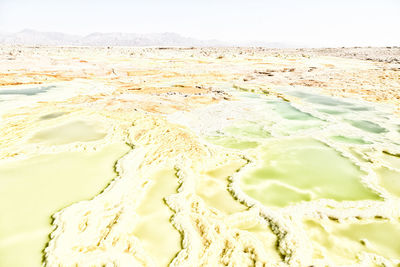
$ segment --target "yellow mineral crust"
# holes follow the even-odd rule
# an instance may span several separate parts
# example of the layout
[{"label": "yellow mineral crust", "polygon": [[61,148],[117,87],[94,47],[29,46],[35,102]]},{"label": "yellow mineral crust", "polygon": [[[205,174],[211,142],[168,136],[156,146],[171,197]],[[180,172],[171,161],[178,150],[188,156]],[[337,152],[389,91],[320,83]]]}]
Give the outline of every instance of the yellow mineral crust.
[{"label": "yellow mineral crust", "polygon": [[[400,222],[399,179],[400,131],[398,118],[400,87],[399,65],[389,60],[369,60],[350,51],[342,55],[342,50],[281,50],[258,48],[183,48],[169,49],[147,48],[23,47],[0,47],[0,55],[8,63],[0,65],[0,184],[5,217],[0,217],[0,265],[11,266],[17,261],[39,266],[41,259],[46,266],[378,266],[398,266],[400,262],[397,240]],[[367,53],[388,53],[394,50],[370,48]],[[336,174],[349,183],[344,191]],[[270,205],[272,197],[282,201],[280,206]]]},{"label": "yellow mineral crust", "polygon": [[[119,175],[104,192],[92,200],[75,204],[54,215],[56,230],[51,234],[52,238],[46,250],[46,263],[50,266],[98,265],[111,264],[126,266],[138,264],[148,266],[157,266],[161,263],[165,264],[171,262],[171,266],[182,266],[201,265],[214,266],[227,264],[242,265],[263,264],[278,265],[281,260],[279,253],[275,248],[276,239],[267,222],[260,217],[256,209],[248,209],[246,206],[228,213],[212,206],[203,197],[207,192],[208,188],[199,187],[205,170],[212,170],[236,160],[231,170],[216,179],[225,180],[247,163],[240,156],[211,148],[201,143],[197,137],[176,125],[171,125],[160,118],[146,117],[134,121],[129,130],[128,143],[134,148],[118,162],[117,171]],[[150,220],[161,220],[153,212],[157,212],[157,206],[162,205],[164,200],[171,212],[165,211],[164,220],[170,220],[175,229],[165,230],[159,238],[172,241],[159,250],[145,240],[158,241],[148,236],[150,231],[156,231],[166,223],[158,225],[152,221],[146,222],[155,228],[146,230],[142,225],[146,216],[150,216]],[[170,254],[163,251],[168,248],[175,248]],[[226,201],[235,202],[232,196],[228,196]],[[227,181],[224,186],[217,190],[226,191]],[[161,171],[170,169],[169,174]],[[151,200],[146,194],[151,194]]]}]

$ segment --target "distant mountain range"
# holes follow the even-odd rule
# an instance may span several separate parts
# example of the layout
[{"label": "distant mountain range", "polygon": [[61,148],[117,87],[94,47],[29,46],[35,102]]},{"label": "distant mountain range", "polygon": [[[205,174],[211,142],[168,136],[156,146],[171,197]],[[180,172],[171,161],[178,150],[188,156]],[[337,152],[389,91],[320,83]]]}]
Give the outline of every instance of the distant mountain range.
[{"label": "distant mountain range", "polygon": [[280,48],[289,47],[299,47],[294,45],[290,45],[283,43],[249,42],[239,42],[235,43],[216,40],[201,40],[189,37],[185,37],[175,33],[151,33],[147,34],[127,33],[122,33],[118,32],[112,33],[94,33],[84,36],[60,33],[61,32],[44,32],[28,29],[15,33],[0,33],[0,44],[9,45],[40,45],[63,46],[161,46],[184,47],[195,47],[248,46],[256,46]]}]

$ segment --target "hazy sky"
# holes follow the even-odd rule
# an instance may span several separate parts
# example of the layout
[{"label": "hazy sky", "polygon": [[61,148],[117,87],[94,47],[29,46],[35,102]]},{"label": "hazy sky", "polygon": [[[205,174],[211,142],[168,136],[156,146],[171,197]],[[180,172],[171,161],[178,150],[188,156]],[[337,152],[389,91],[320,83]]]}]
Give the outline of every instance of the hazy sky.
[{"label": "hazy sky", "polygon": [[58,31],[67,33],[86,34],[93,32],[135,32],[140,33],[163,32],[175,32],[185,36],[203,39],[216,39],[228,41],[236,41],[257,40],[271,42],[288,42],[319,46],[328,46],[357,45],[361,46],[374,45],[380,46],[391,45],[400,45],[400,0],[246,0],[201,0],[197,1],[183,0],[167,0],[163,1],[151,0],[40,0],[0,0],[0,32],[15,32],[27,28],[43,31]]}]

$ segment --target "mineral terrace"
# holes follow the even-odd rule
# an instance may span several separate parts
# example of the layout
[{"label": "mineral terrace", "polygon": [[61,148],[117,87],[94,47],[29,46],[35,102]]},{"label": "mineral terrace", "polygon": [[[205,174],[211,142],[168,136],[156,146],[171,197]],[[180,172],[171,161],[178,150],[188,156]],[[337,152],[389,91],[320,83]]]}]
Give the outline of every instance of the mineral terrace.
[{"label": "mineral terrace", "polygon": [[0,54],[0,266],[230,266],[400,266],[400,48],[282,49],[247,48],[167,48],[91,47],[39,47],[1,46]]}]

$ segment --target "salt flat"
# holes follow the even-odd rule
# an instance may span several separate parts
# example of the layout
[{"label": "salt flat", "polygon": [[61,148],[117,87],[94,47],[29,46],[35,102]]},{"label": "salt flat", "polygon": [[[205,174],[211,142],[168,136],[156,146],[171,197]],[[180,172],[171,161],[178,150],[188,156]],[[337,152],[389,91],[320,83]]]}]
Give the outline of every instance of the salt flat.
[{"label": "salt flat", "polygon": [[207,266],[396,266],[400,264],[400,250],[396,242],[400,225],[400,77],[400,48],[286,49],[238,48],[36,47],[2,46],[0,50],[0,177],[1,212],[0,221],[0,266]]}]

